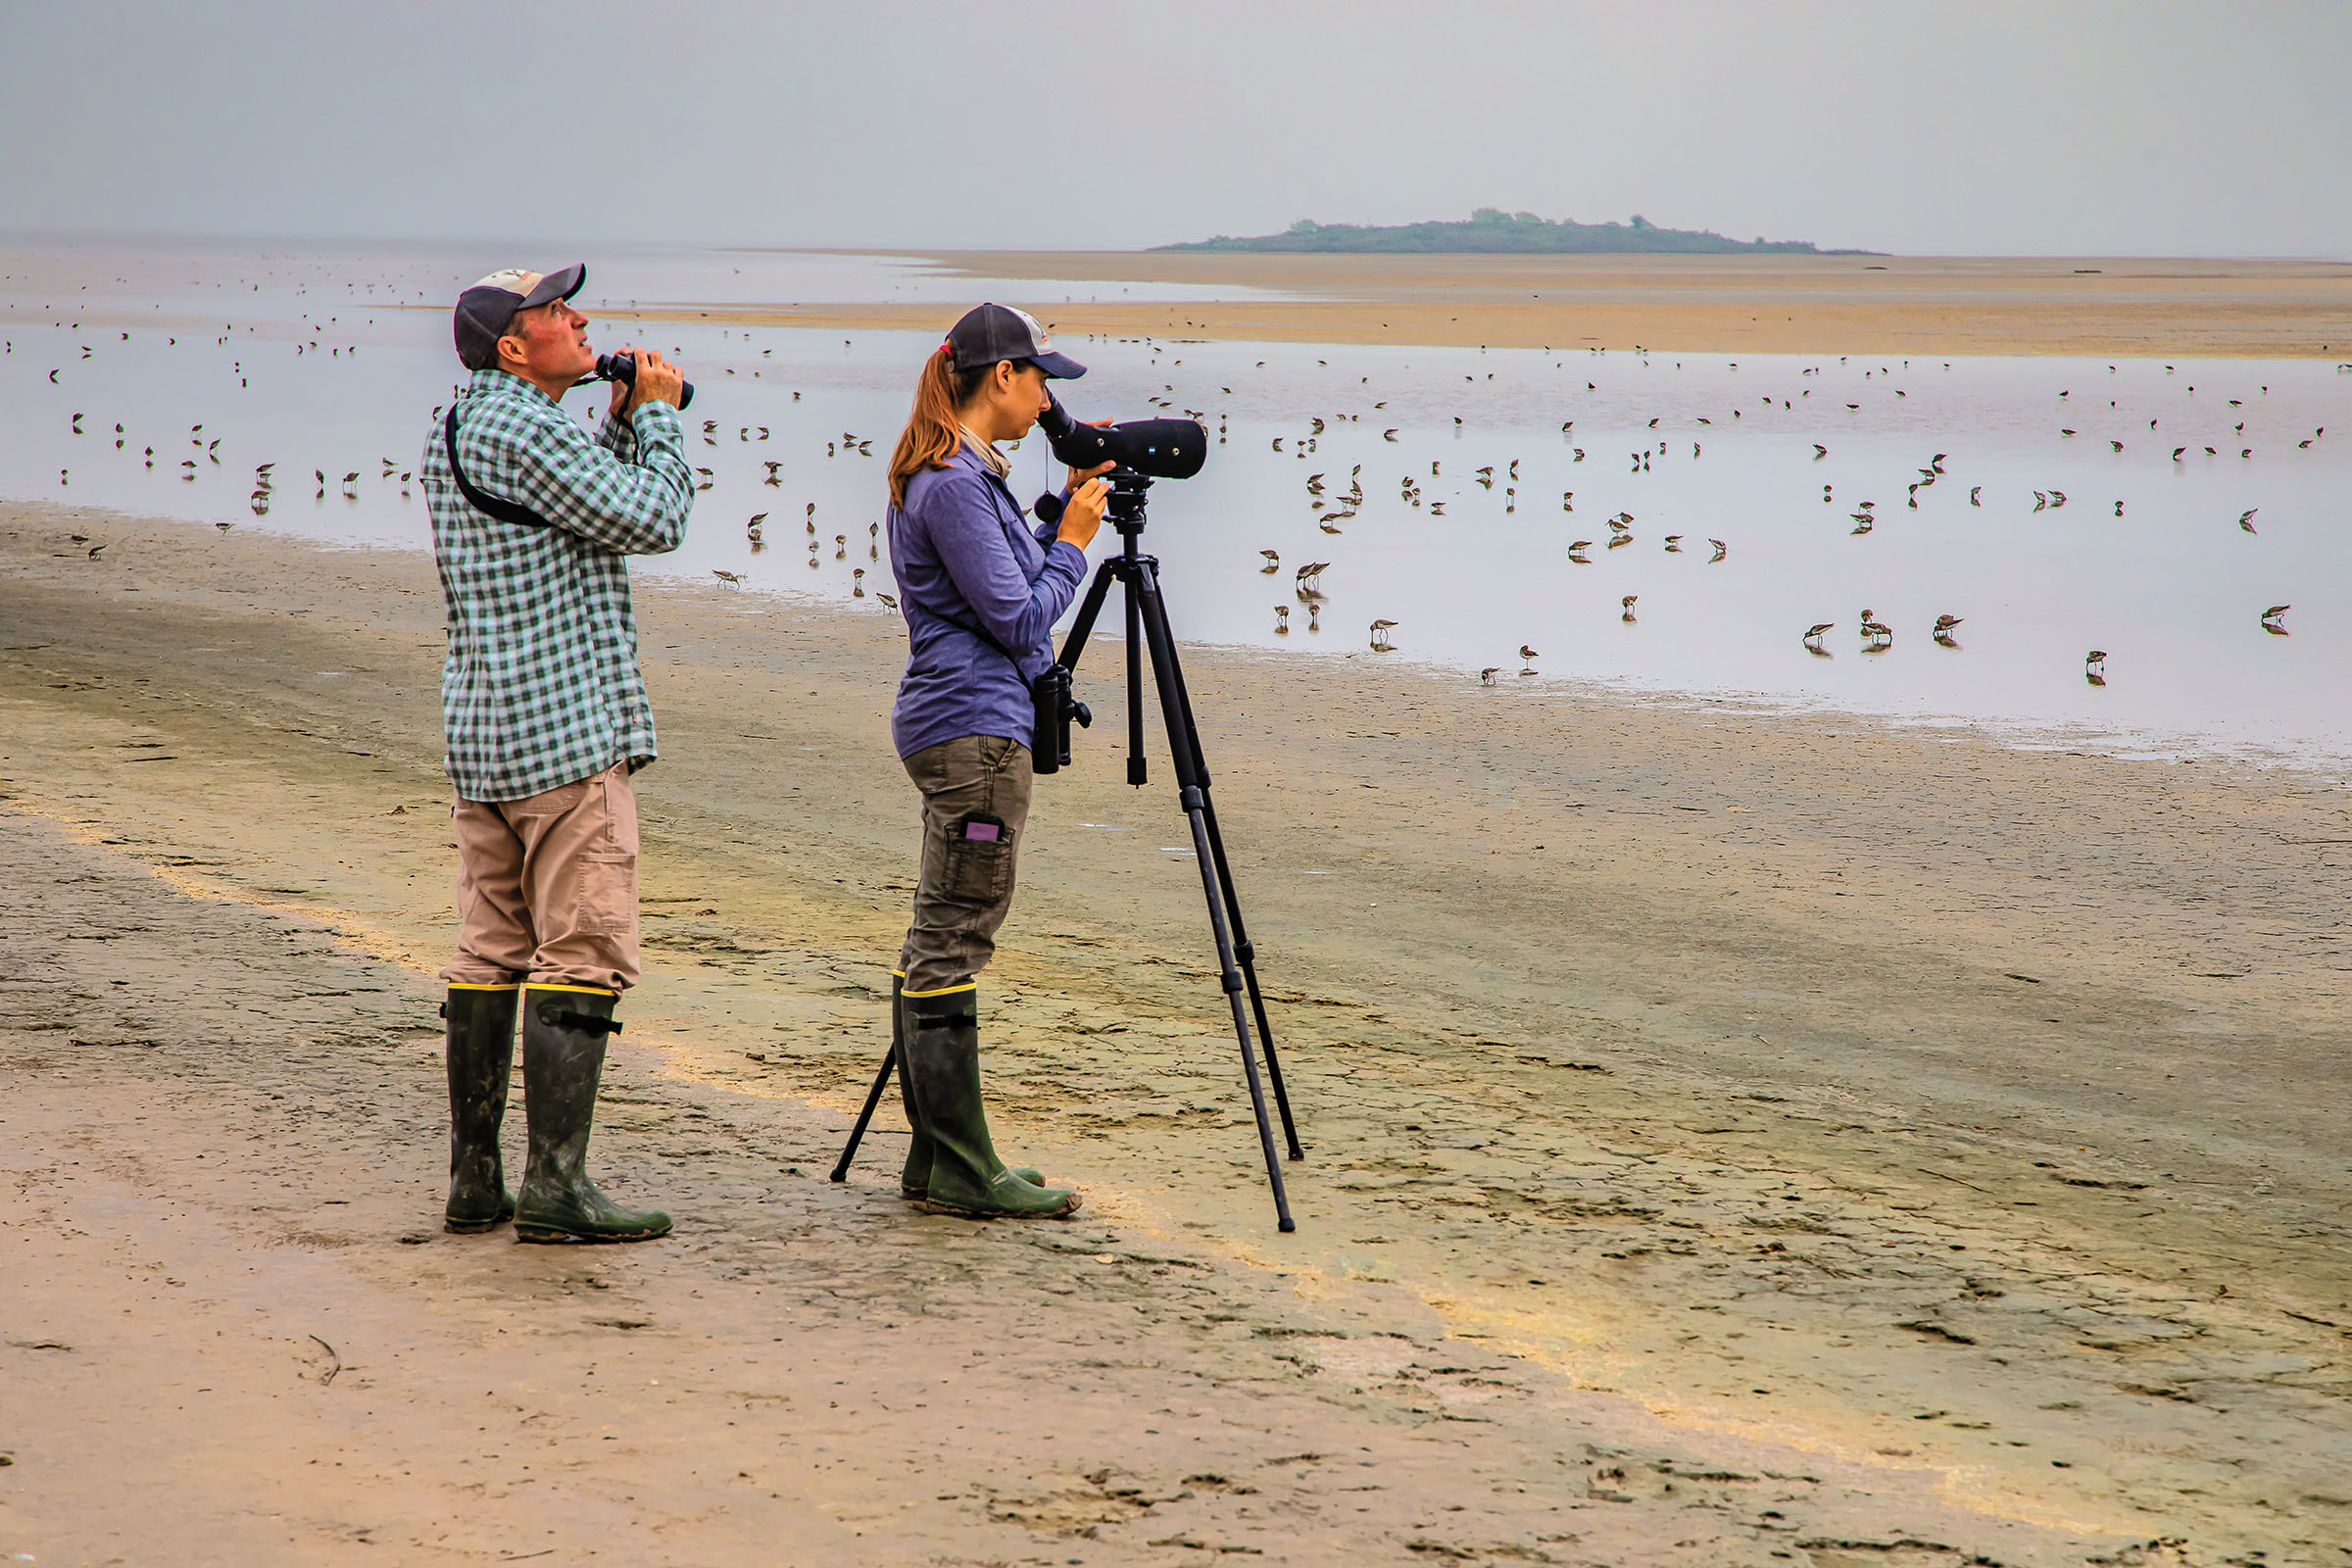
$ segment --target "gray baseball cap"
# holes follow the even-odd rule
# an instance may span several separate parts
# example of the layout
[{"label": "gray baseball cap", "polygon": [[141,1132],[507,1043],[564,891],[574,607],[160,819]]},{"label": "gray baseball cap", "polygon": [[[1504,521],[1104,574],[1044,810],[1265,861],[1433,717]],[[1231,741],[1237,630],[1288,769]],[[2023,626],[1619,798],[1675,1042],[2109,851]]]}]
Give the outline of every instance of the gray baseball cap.
[{"label": "gray baseball cap", "polygon": [[497,340],[506,333],[517,312],[572,297],[585,284],[584,263],[546,273],[512,269],[494,272],[462,292],[454,313],[454,336],[458,357],[468,369],[483,369],[497,364]]},{"label": "gray baseball cap", "polygon": [[1086,373],[1085,366],[1051,349],[1051,339],[1040,322],[1023,311],[986,302],[966,313],[949,331],[946,344],[958,370],[993,365],[1001,361],[1026,361],[1036,364],[1051,378],[1076,378]]}]

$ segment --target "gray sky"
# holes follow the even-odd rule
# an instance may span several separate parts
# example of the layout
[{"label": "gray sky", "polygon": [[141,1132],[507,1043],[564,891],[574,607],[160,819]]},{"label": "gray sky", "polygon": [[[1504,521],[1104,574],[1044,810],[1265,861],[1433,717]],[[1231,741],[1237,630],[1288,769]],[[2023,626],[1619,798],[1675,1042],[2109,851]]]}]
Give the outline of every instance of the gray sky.
[{"label": "gray sky", "polygon": [[276,0],[71,5],[0,0],[0,227],[51,231],[1110,248],[1280,228],[1295,219],[1387,222],[1457,217],[1482,204],[1594,221],[1641,213],[1656,223],[1909,252],[2352,256],[2352,7],[2339,3],[1776,3],[1754,0],[1595,5],[1253,3],[691,4]]}]

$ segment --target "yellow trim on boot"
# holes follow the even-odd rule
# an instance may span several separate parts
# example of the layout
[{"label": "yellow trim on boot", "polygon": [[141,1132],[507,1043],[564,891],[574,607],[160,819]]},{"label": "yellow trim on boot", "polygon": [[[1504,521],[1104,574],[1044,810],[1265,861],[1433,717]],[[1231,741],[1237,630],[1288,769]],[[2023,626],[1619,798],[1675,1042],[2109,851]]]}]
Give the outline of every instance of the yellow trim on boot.
[{"label": "yellow trim on boot", "polygon": [[894,979],[903,980],[906,978],[906,972],[902,969],[894,968],[891,972]]},{"label": "yellow trim on boot", "polygon": [[916,1000],[932,998],[965,992],[977,992],[977,981],[973,980],[943,988],[922,991],[906,990],[902,993],[907,1000]]},{"label": "yellow trim on boot", "polygon": [[467,991],[490,992],[518,990],[522,985],[521,981],[499,984],[481,984],[449,982],[446,988],[453,991]]},{"label": "yellow trim on boot", "polygon": [[533,990],[586,994],[617,998],[619,993],[612,988],[588,986],[564,985],[529,982],[523,988]]}]

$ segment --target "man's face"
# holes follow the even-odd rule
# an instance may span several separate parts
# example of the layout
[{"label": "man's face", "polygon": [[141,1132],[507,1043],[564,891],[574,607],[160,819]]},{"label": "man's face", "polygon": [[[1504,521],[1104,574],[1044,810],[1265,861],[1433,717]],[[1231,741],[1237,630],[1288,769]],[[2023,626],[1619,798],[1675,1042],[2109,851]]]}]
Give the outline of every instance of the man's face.
[{"label": "man's face", "polygon": [[500,342],[501,366],[541,383],[575,381],[593,372],[596,355],[585,334],[589,319],[562,300],[515,314]]}]

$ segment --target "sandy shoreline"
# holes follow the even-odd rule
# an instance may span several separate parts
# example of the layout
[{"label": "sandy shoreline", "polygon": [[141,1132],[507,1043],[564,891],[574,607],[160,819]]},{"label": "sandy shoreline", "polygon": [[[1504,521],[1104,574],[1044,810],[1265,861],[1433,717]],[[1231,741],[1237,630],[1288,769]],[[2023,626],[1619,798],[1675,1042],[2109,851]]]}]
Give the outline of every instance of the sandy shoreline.
[{"label": "sandy shoreline", "polygon": [[[960,275],[1079,283],[1172,283],[1232,291],[1236,297],[1151,303],[1071,299],[1061,286],[1017,301],[1063,333],[1222,339],[1738,353],[2352,359],[2352,263],[2108,258],[1687,257],[1358,257],[1111,252],[901,252]],[[954,318],[937,307],[891,305],[675,305],[601,314],[760,325],[931,330]]]},{"label": "sandy shoreline", "polygon": [[[1187,661],[1311,1157],[1291,1171],[1300,1234],[1274,1235],[1250,1137],[1163,761],[1140,796],[1123,785],[1107,663],[1079,681],[1103,713],[1073,772],[1041,785],[1024,901],[983,991],[1005,1139],[1095,1200],[1081,1225],[1028,1232],[913,1218],[889,1197],[887,1136],[846,1191],[818,1178],[882,1041],[879,1004],[907,885],[906,785],[885,741],[897,624],[882,614],[672,588],[641,589],[644,648],[665,757],[645,778],[649,970],[598,1154],[621,1190],[680,1214],[677,1245],[581,1259],[432,1232],[438,1140],[431,973],[447,941],[451,877],[434,699],[440,611],[429,560],[12,504],[0,517],[0,873],[30,936],[0,964],[0,1159],[37,1223],[7,1233],[0,1545],[145,1561],[189,1533],[249,1562],[309,1560],[354,1538],[401,1544],[406,1561],[597,1547],[621,1560],[802,1561],[1205,1561],[1221,1545],[1304,1563],[1433,1551],[1464,1561],[2074,1563],[2166,1537],[2165,1562],[2330,1562],[2352,1526],[2339,1464],[2352,1314],[2344,1215],[2347,798],[2292,774],[2031,753],[1854,719],[1627,702],[1550,681],[1502,690],[1357,662],[1202,651]],[[85,520],[112,541],[101,563],[64,542]]]}]

